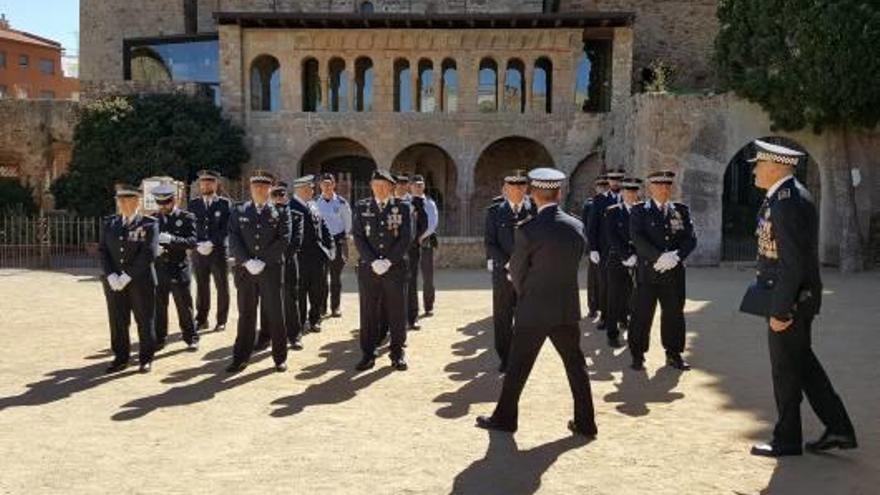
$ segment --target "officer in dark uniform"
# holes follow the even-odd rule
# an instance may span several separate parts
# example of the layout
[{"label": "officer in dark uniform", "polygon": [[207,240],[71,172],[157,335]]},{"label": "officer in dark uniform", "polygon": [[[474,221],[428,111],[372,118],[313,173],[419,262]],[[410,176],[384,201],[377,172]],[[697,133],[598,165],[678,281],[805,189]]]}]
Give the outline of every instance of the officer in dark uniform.
[{"label": "officer in dark uniform", "polygon": [[421,247],[420,260],[420,270],[423,283],[423,290],[424,314],[426,318],[432,316],[435,300],[434,271],[434,252],[438,245],[438,238],[436,232],[439,225],[439,212],[436,202],[430,197],[425,194],[425,178],[421,175],[415,175],[412,180],[411,189],[413,198],[420,198],[423,204],[427,219],[427,229],[414,241]]},{"label": "officer in dark uniform", "polygon": [[597,293],[598,297],[598,306],[601,313],[601,318],[597,325],[598,330],[606,330],[607,304],[607,251],[609,247],[604,226],[606,208],[620,202],[620,182],[624,177],[624,171],[620,169],[611,169],[605,175],[608,181],[608,191],[594,196],[588,219],[586,224],[588,241],[590,248],[590,262],[596,265],[598,273]]},{"label": "officer in dark uniform", "polygon": [[156,278],[154,262],[158,248],[158,224],[155,218],[139,213],[140,191],[133,186],[121,184],[116,186],[116,200],[119,213],[105,218],[102,224],[99,249],[103,275],[102,284],[108,308],[111,344],[115,359],[106,371],[112,373],[122,371],[128,366],[130,354],[129,324],[133,313],[137,325],[139,342],[139,360],[141,372],[150,372],[155,350],[155,331],[154,327]]},{"label": "officer in dark uniform", "polygon": [[[303,234],[303,221],[302,214],[296,211],[291,211],[289,206],[288,183],[281,181],[277,181],[271,190],[271,198],[280,214],[289,214],[291,222],[291,238],[284,259],[284,274],[282,288],[282,297],[284,309],[284,321],[288,340],[293,350],[302,350],[302,323],[299,311],[299,273],[297,259],[297,253],[301,250]],[[255,351],[267,350],[271,343],[271,336],[268,331],[268,323],[265,306],[261,306],[261,323]]]},{"label": "officer in dark uniform", "polygon": [[189,211],[196,216],[196,227],[197,245],[192,257],[197,287],[196,306],[196,320],[198,329],[207,329],[211,298],[209,283],[212,276],[217,294],[217,316],[215,331],[225,330],[229,308],[229,289],[227,253],[228,220],[232,206],[231,200],[218,195],[220,174],[210,170],[203,170],[198,173],[200,195],[189,202]]},{"label": "officer in dark uniform", "polygon": [[249,180],[252,200],[235,206],[230,216],[229,227],[229,239],[230,253],[234,259],[233,273],[236,286],[239,315],[233,360],[227,371],[234,373],[244,370],[254,349],[256,334],[256,322],[259,305],[264,313],[268,332],[271,336],[273,359],[277,372],[287,371],[287,339],[283,316],[282,287],[284,259],[289,247],[291,235],[290,215],[285,211],[279,211],[270,199],[270,191],[276,177],[266,171],[255,170]]},{"label": "officer in dark uniform", "polygon": [[535,215],[537,210],[526,194],[528,186],[528,176],[514,174],[504,177],[504,187],[506,200],[487,209],[484,242],[492,276],[494,340],[495,350],[500,360],[499,371],[503,372],[507,365],[512,333],[514,313],[516,306],[516,294],[512,283],[508,277],[509,273],[507,265],[514,250],[514,234],[516,225],[522,221]]},{"label": "officer in dark uniform", "polygon": [[791,174],[804,154],[795,150],[759,140],[755,142],[756,150],[755,185],[767,192],[759,213],[757,281],[753,288],[760,290],[760,298],[767,306],[765,314],[769,321],[769,346],[773,385],[778,415],[771,442],[753,446],[751,454],[772,457],[802,454],[802,432],[800,406],[804,393],[826,430],[820,439],[806,444],[808,450],[816,452],[835,448],[852,449],[858,447],[854,428],[843,404],[811,347],[811,326],[814,316],[820,312],[822,289],[818,251],[818,213],[809,192]]},{"label": "officer in dark uniform", "polygon": [[191,272],[187,251],[196,247],[195,219],[194,215],[177,207],[176,188],[169,184],[162,184],[151,191],[159,210],[156,216],[159,230],[158,239],[158,256],[155,264],[158,281],[156,303],[156,350],[164,348],[168,332],[168,315],[169,295],[173,296],[178,318],[179,327],[185,342],[190,350],[194,351],[198,349],[199,339],[193,314],[193,301],[191,293]]},{"label": "officer in dark uniform", "polygon": [[316,206],[313,202],[315,177],[309,174],[293,181],[294,196],[289,204],[291,211],[301,213],[303,220],[303,230],[302,247],[298,254],[299,277],[299,291],[298,295],[300,316],[303,326],[303,332],[310,331],[316,333],[321,331],[321,314],[326,296],[325,287],[327,283],[326,264],[336,256],[334,241]]},{"label": "officer in dark uniform", "polygon": [[558,205],[565,175],[556,169],[539,168],[529,172],[532,196],[538,211],[536,216],[522,221],[516,231],[516,238],[509,272],[518,297],[515,318],[515,326],[508,365],[500,397],[492,417],[477,417],[477,427],[513,432],[518,428],[518,402],[534,363],[546,339],[550,339],[563,361],[574,401],[574,420],[569,422],[569,429],[575,434],[592,437],[597,433],[589,381],[584,354],[581,349],[579,322],[581,318],[578,283],[578,268],[585,251],[585,241],[582,222],[564,212]]},{"label": "officer in dark uniform", "polygon": [[[388,171],[375,170],[371,182],[373,197],[358,201],[354,209],[353,222],[353,237],[359,253],[359,261],[357,269],[363,315],[360,342],[363,357],[356,367],[361,371],[369,369],[375,365],[376,349],[379,342],[382,319],[387,321],[391,334],[390,354],[392,365],[398,370],[406,370],[408,366],[404,353],[406,339],[405,282],[407,275],[405,257],[412,243],[412,222],[409,216],[411,210],[391,194],[396,180]],[[380,313],[385,313],[384,319]]]},{"label": "officer in dark uniform", "polygon": [[632,208],[630,219],[630,238],[636,250],[637,272],[636,308],[628,334],[629,346],[633,361],[631,367],[636,370],[644,370],[644,356],[649,347],[650,332],[658,300],[662,310],[661,327],[662,343],[667,355],[667,365],[683,371],[691,369],[681,356],[685,346],[685,324],[684,313],[686,276],[684,262],[696,246],[697,242],[688,207],[683,204],[670,201],[671,191],[675,173],[671,171],[659,171],[649,174],[648,180],[651,199]]},{"label": "officer in dark uniform", "polygon": [[[599,306],[599,272],[597,263],[588,262],[587,274],[588,317],[593,320],[598,316]],[[607,191],[608,185],[608,181],[606,176],[602,174],[595,179],[595,195],[602,195]],[[585,225],[588,224],[594,200],[594,197],[589,197],[584,204],[581,218]],[[589,243],[586,248],[590,250]]]},{"label": "officer in dark uniform", "polygon": [[411,203],[411,217],[413,221],[413,242],[408,254],[407,308],[407,319],[410,329],[419,329],[420,327],[417,323],[419,312],[418,281],[421,262],[422,249],[420,241],[428,229],[428,217],[426,200],[425,196],[413,196],[408,190],[405,197]]},{"label": "officer in dark uniform", "polygon": [[630,304],[634,288],[636,259],[635,248],[631,241],[629,231],[631,210],[638,201],[642,180],[635,178],[625,178],[622,183],[622,202],[609,207],[606,212],[606,218],[603,223],[608,241],[607,272],[608,294],[606,323],[608,344],[613,348],[622,347],[619,337],[621,331],[629,326]]},{"label": "officer in dark uniform", "polygon": [[[411,246],[410,246],[405,257],[404,262],[406,266],[407,277],[405,279],[405,291],[406,297],[404,303],[404,309],[407,324],[406,329],[420,330],[420,326],[416,323],[417,315],[417,308],[414,314],[410,309],[411,303],[410,281],[412,277],[412,270],[415,269],[417,274],[420,253]],[[399,174],[394,177],[396,181],[393,194],[396,199],[400,202],[401,206],[409,210],[408,214],[411,221],[411,232],[415,232],[416,228],[417,214],[413,209],[414,207],[409,189],[410,179],[407,174]],[[383,336],[389,331],[388,321],[383,320],[382,325],[384,329]]]}]

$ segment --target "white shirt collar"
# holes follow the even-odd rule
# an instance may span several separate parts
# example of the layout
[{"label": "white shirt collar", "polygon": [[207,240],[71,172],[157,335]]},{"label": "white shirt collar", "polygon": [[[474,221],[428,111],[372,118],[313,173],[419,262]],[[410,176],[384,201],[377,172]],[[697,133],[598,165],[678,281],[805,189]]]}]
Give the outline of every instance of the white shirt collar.
[{"label": "white shirt collar", "polygon": [[390,196],[383,201],[380,201],[379,198],[378,198],[374,196],[373,198],[376,205],[382,208],[388,204],[393,198],[393,196]]},{"label": "white shirt collar", "polygon": [[779,188],[784,183],[794,176],[790,174],[784,177],[771,186],[767,191],[766,196],[768,198],[772,197]]},{"label": "white shirt collar", "polygon": [[328,202],[336,200],[337,196],[338,195],[334,192],[330,198],[329,199],[327,198],[322,194],[321,193],[320,198],[327,202]]},{"label": "white shirt collar", "polygon": [[206,205],[211,203],[216,200],[217,196],[218,195],[215,194],[211,195],[203,195],[202,198]]}]

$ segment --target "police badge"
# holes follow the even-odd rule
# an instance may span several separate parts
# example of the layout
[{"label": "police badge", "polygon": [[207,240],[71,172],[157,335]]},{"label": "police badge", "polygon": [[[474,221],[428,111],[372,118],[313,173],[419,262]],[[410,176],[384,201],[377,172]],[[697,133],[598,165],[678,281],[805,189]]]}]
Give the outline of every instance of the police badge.
[{"label": "police badge", "polygon": [[184,224],[183,223],[182,220],[178,219],[175,223],[175,226],[180,227]]},{"label": "police badge", "polygon": [[670,219],[670,228],[673,233],[681,231],[684,229],[683,220],[680,213],[672,207],[672,215]]}]

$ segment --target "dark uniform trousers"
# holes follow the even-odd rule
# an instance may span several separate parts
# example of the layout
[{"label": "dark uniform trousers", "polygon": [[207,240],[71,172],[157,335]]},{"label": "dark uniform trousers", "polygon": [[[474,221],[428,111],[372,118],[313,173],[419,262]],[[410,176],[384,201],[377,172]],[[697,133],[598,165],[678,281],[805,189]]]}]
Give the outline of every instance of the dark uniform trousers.
[{"label": "dark uniform trousers", "polygon": [[686,275],[684,267],[679,265],[666,274],[663,283],[658,283],[645,278],[639,280],[638,284],[633,321],[629,327],[628,341],[631,352],[636,355],[643,355],[649,350],[650,333],[658,301],[661,308],[661,337],[662,345],[668,353],[683,353],[685,346],[685,328],[684,309],[686,289]]},{"label": "dark uniform trousers", "polygon": [[229,290],[229,270],[227,260],[227,253],[224,246],[215,246],[209,256],[204,256],[194,250],[192,254],[192,261],[195,274],[197,288],[196,305],[196,320],[199,325],[207,323],[209,310],[211,306],[210,279],[213,278],[214,286],[217,293],[217,325],[226,324],[228,317],[230,297]]},{"label": "dark uniform trousers", "polygon": [[256,275],[252,275],[242,266],[237,266],[232,270],[237,292],[237,301],[239,310],[238,331],[234,346],[234,362],[239,363],[247,362],[253,353],[256,335],[256,320],[259,304],[261,313],[265,313],[267,317],[262,319],[271,337],[273,359],[276,364],[285,362],[287,357],[286,333],[283,318],[274,318],[268,315],[283,315],[282,300],[282,292],[283,264],[267,263],[263,271]]},{"label": "dark uniform trousers", "polygon": [[423,303],[425,312],[429,312],[433,311],[435,301],[434,268],[434,249],[431,239],[426,239],[427,244],[422,246],[420,256],[420,268],[422,276],[422,287]]},{"label": "dark uniform trousers", "polygon": [[153,360],[156,339],[154,325],[155,301],[155,286],[151,280],[133,280],[121,291],[113,291],[105,279],[102,283],[107,304],[111,336],[111,348],[115,357],[114,362],[126,364],[129,360],[131,346],[129,330],[132,313],[136,321],[139,343],[139,362],[143,364]]},{"label": "dark uniform trousers", "polygon": [[597,265],[589,261],[587,263],[587,283],[588,309],[591,314],[595,313],[599,311],[599,277],[600,273],[598,265]]},{"label": "dark uniform trousers", "polygon": [[322,313],[326,313],[327,305],[329,298],[329,307],[331,311],[335,312],[339,311],[341,302],[341,293],[342,287],[341,278],[348,256],[348,248],[346,234],[340,233],[333,237],[336,255],[334,259],[326,263],[326,268],[325,279],[329,276],[329,289],[323,300]]},{"label": "dark uniform trousers", "polygon": [[168,334],[168,314],[169,296],[173,297],[178,317],[178,323],[185,343],[190,344],[200,341],[196,328],[193,313],[193,301],[191,293],[191,285],[189,268],[180,269],[179,273],[174,273],[175,268],[170,266],[160,258],[156,263],[158,285],[156,295],[156,334],[157,342],[164,342]]},{"label": "dark uniform trousers", "polygon": [[503,367],[507,366],[513,332],[513,323],[517,297],[512,283],[507,277],[507,270],[503,267],[493,266],[492,276],[493,280],[493,307],[494,341],[495,349]]},{"label": "dark uniform trousers", "polygon": [[403,356],[403,349],[406,342],[406,331],[405,294],[403,288],[407,275],[405,266],[393,266],[382,276],[375,274],[369,264],[359,263],[358,270],[359,289],[361,296],[363,326],[360,333],[360,341],[361,349],[365,356],[375,356],[378,344],[384,338],[383,330],[387,328],[391,335],[390,349],[391,359],[397,359]]},{"label": "dark uniform trousers", "polygon": [[[283,271],[283,279],[281,287],[284,320],[284,324],[288,341],[292,344],[301,340],[303,326],[299,309],[299,274],[295,255],[286,259]],[[271,336],[268,330],[269,326],[268,317],[265,305],[260,304],[260,331],[257,339],[258,343],[271,342]]]},{"label": "dark uniform trousers", "polygon": [[406,307],[407,323],[411,326],[415,324],[418,318],[419,311],[418,288],[418,282],[421,252],[421,249],[416,240],[409,250],[407,265],[407,296]]},{"label": "dark uniform trousers", "polygon": [[608,255],[607,276],[607,316],[605,320],[609,337],[619,337],[620,326],[628,326],[634,285],[632,270],[622,265],[622,261],[616,253],[612,252]]},{"label": "dark uniform trousers", "polygon": [[300,317],[302,324],[308,323],[313,326],[320,321],[323,303],[326,297],[325,287],[326,283],[326,268],[327,260],[324,253],[315,248],[302,251],[297,254],[300,277],[298,296]]}]

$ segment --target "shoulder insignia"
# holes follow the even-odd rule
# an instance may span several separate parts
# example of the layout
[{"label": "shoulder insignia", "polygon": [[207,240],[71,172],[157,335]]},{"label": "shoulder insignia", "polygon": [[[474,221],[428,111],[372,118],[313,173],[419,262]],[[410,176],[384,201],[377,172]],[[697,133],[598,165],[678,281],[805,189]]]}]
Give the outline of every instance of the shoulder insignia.
[{"label": "shoulder insignia", "polygon": [[790,188],[782,188],[784,189],[780,189],[777,193],[777,198],[780,200],[789,199],[791,196],[791,192]]}]

